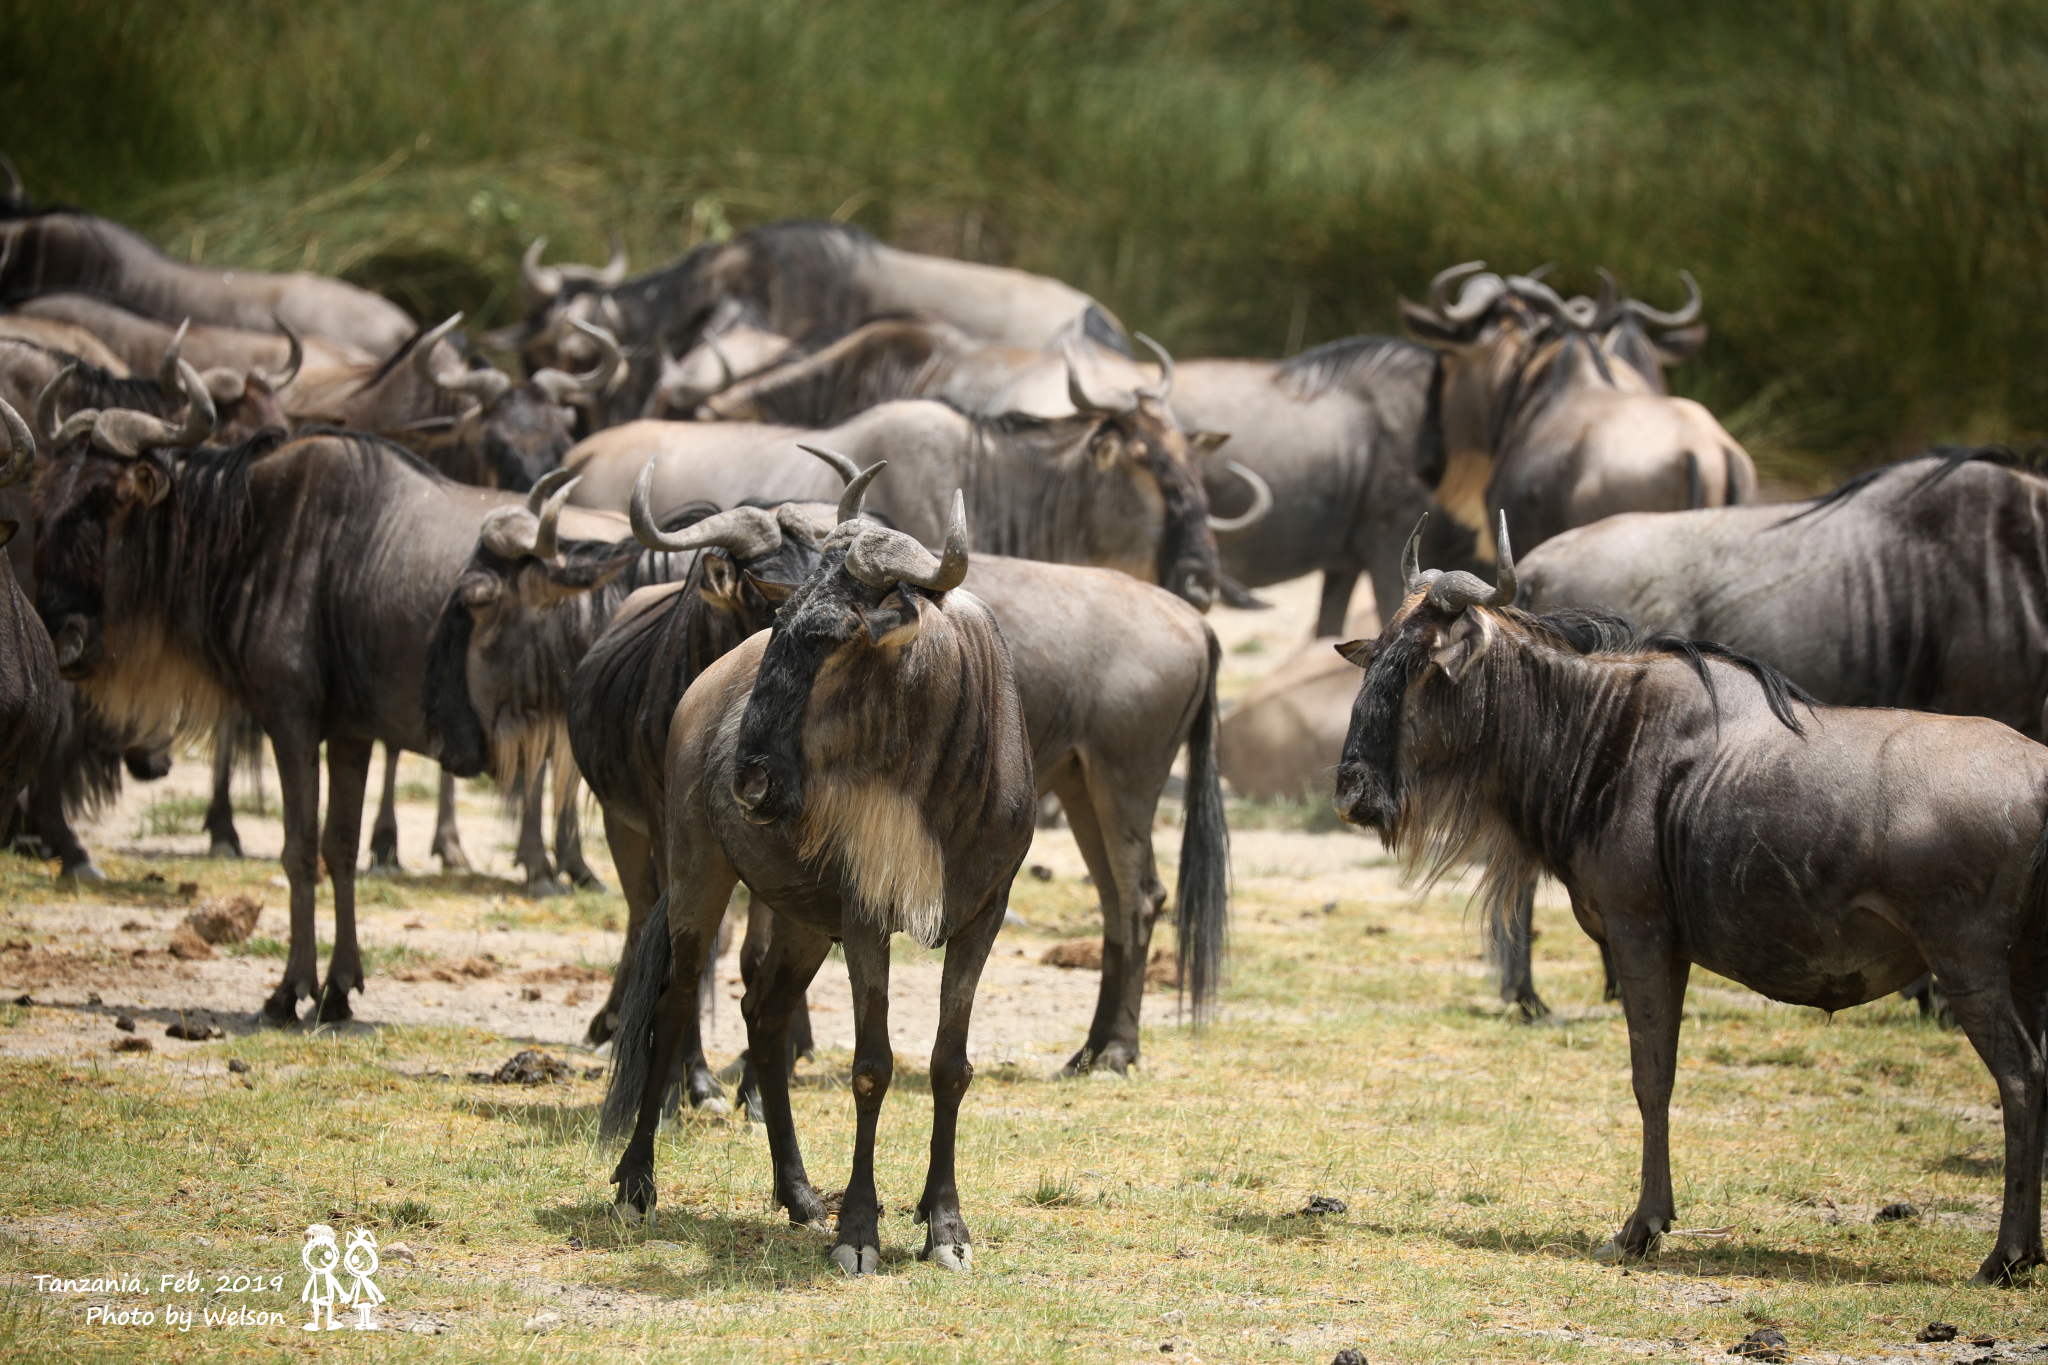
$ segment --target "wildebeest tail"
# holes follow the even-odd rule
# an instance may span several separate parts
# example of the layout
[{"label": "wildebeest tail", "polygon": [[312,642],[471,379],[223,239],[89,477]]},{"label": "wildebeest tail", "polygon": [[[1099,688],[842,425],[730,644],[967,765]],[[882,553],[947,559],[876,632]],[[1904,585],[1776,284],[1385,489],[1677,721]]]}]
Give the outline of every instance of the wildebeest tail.
[{"label": "wildebeest tail", "polygon": [[654,904],[640,932],[620,1010],[619,1025],[613,1041],[612,1069],[600,1122],[600,1136],[609,1139],[628,1135],[636,1122],[653,1054],[653,1037],[657,1006],[667,987],[672,955],[667,916],[667,894],[665,890]]},{"label": "wildebeest tail", "polygon": [[1185,813],[1176,902],[1177,951],[1183,998],[1191,998],[1198,1023],[1214,1008],[1226,949],[1229,884],[1229,840],[1215,751],[1217,720],[1217,679],[1220,668],[1220,646],[1213,632],[1208,632],[1208,673],[1205,693],[1189,735]]}]

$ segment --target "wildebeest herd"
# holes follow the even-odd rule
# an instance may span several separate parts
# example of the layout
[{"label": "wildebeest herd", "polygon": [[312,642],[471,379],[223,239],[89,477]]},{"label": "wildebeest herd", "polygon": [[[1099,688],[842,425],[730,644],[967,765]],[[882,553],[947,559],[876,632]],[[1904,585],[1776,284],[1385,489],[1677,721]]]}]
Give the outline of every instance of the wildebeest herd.
[{"label": "wildebeest herd", "polygon": [[[1801,504],[1761,503],[1750,457],[1703,406],[1668,394],[1663,371],[1705,341],[1698,285],[1674,312],[1631,299],[1604,270],[1593,298],[1464,263],[1400,306],[1411,339],[1353,336],[1284,360],[1182,360],[1058,280],[895,249],[836,222],[772,222],[651,271],[522,261],[523,321],[480,339],[524,369],[523,380],[481,358],[450,319],[419,319],[344,281],[187,266],[105,218],[30,204],[17,185],[0,208],[0,406],[8,579],[0,606],[0,774],[11,838],[81,879],[99,875],[68,821],[194,737],[215,741],[214,855],[239,854],[227,792],[235,749],[268,737],[282,785],[291,941],[266,1017],[342,1021],[367,982],[353,917],[362,817],[376,743],[387,746],[372,864],[396,863],[395,753],[425,753],[444,768],[435,856],[463,867],[451,782],[485,772],[522,799],[518,860],[535,892],[596,880],[580,852],[577,792],[588,783],[631,911],[621,969],[588,1034],[615,1052],[604,1130],[629,1139],[612,1180],[629,1221],[655,1207],[654,1137],[667,1103],[726,1104],[699,1041],[699,1001],[734,886],[748,887],[743,1101],[767,1125],[776,1202],[799,1224],[824,1218],[791,1123],[788,1060],[809,1038],[804,992],[836,941],[854,991],[856,1151],[831,1260],[853,1275],[879,1266],[873,1143],[890,1073],[890,936],[943,948],[924,1257],[960,1270],[973,1260],[952,1163],[974,993],[1044,796],[1057,796],[1102,902],[1100,1002],[1068,1073],[1135,1064],[1152,928],[1169,901],[1151,847],[1156,814],[1184,750],[1174,946],[1196,1019],[1217,1000],[1229,903],[1229,840],[1217,753],[1219,646],[1202,613],[1320,570],[1317,635],[1340,634],[1359,575],[1369,575],[1383,631],[1338,647],[1363,673],[1335,777],[1336,808],[1434,876],[1474,861],[1507,997],[1535,1016],[1528,924],[1537,879],[1555,877],[1606,956],[1628,1026],[1645,1143],[1640,1201],[1608,1252],[1640,1256],[1673,1224],[1667,1117],[1684,985],[1695,962],[1780,1000],[1839,1011],[1929,975],[1999,1085],[2007,1140],[2003,1223],[1980,1280],[2039,1265],[2048,976],[2048,484],[2002,450],[1935,451]],[[322,865],[333,883],[334,949],[321,975],[314,896]]]}]

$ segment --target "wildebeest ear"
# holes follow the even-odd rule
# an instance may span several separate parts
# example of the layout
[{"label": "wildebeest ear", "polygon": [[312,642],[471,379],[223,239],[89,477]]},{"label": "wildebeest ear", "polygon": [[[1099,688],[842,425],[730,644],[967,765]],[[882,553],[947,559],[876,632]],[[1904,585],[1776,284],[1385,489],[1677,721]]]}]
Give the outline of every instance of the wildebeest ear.
[{"label": "wildebeest ear", "polygon": [[857,608],[865,625],[871,644],[878,648],[901,648],[913,642],[921,631],[922,613],[927,604],[923,594],[899,585],[873,607]]},{"label": "wildebeest ear", "polygon": [[19,530],[19,521],[11,520],[0,520],[0,547],[5,547],[12,539]]},{"label": "wildebeest ear", "polygon": [[1226,432],[1194,431],[1187,434],[1192,451],[1198,456],[1205,456],[1214,452],[1230,440],[1231,434]]},{"label": "wildebeest ear", "polygon": [[796,590],[795,586],[761,579],[749,571],[744,573],[745,581],[755,589],[767,602],[778,603],[788,600]]},{"label": "wildebeest ear", "polygon": [[1120,435],[1114,429],[1105,429],[1091,445],[1090,452],[1097,470],[1108,470],[1123,459],[1125,452],[1125,445]]},{"label": "wildebeest ear", "polygon": [[1442,642],[1432,655],[1432,661],[1452,684],[1457,685],[1492,646],[1496,631],[1489,616],[1482,610],[1468,608],[1454,625],[1440,637]]},{"label": "wildebeest ear", "polygon": [[1369,667],[1377,648],[1377,638],[1347,640],[1334,646],[1336,653],[1347,661],[1362,669]]},{"label": "wildebeest ear", "polygon": [[1691,358],[1703,345],[1708,336],[1709,330],[1706,324],[1701,323],[1683,328],[1665,332],[1655,338],[1653,345],[1660,363],[1667,365],[1680,363]]},{"label": "wildebeest ear", "polygon": [[131,463],[123,477],[124,491],[135,500],[152,507],[163,501],[170,491],[170,480],[165,471],[149,460],[143,459]]},{"label": "wildebeest ear", "polygon": [[737,605],[739,579],[737,570],[730,560],[720,554],[706,554],[702,556],[702,582],[700,596],[706,604],[715,608],[728,610]]}]

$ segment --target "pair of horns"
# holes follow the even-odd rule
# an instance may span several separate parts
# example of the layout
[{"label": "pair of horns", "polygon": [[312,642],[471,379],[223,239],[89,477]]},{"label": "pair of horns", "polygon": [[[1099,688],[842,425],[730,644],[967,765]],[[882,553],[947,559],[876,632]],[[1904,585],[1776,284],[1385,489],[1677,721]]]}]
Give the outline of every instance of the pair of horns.
[{"label": "pair of horns", "polygon": [[1678,272],[1688,291],[1688,301],[1677,310],[1666,313],[1625,295],[1610,272],[1603,267],[1596,270],[1601,282],[1598,298],[1590,299],[1580,296],[1566,301],[1540,279],[1552,266],[1546,265],[1526,276],[1513,276],[1506,282],[1512,293],[1546,313],[1582,330],[1603,331],[1625,316],[1632,316],[1649,325],[1663,327],[1683,327],[1699,318],[1703,300],[1697,281],[1688,270]]},{"label": "pair of horns", "polygon": [[1511,550],[1505,513],[1500,512],[1497,533],[1496,582],[1490,587],[1475,575],[1462,570],[1444,571],[1419,569],[1420,539],[1429,514],[1421,516],[1404,549],[1401,566],[1405,594],[1410,595],[1426,587],[1432,604],[1445,609],[1461,610],[1469,606],[1502,607],[1512,605],[1517,595],[1518,583]]},{"label": "pair of horns", "polygon": [[528,555],[545,560],[554,558],[559,550],[557,528],[560,515],[580,476],[560,468],[550,471],[533,485],[524,504],[494,508],[485,521],[479,537],[489,549],[508,560]]},{"label": "pair of horns", "polygon": [[796,504],[783,504],[772,510],[746,505],[713,514],[677,532],[663,531],[658,525],[652,510],[652,493],[657,461],[651,459],[638,477],[629,506],[629,517],[635,537],[647,549],[673,553],[716,548],[725,550],[737,561],[750,561],[775,552],[788,538],[813,547],[818,543],[818,531],[809,514]]},{"label": "pair of horns", "polygon": [[26,421],[4,400],[0,400],[0,424],[4,424],[8,435],[8,458],[4,466],[0,466],[0,489],[22,482],[32,470],[36,452],[36,443],[32,432]]},{"label": "pair of horns", "polygon": [[[1448,326],[1464,326],[1481,318],[1508,291],[1508,284],[1497,275],[1485,272],[1485,261],[1470,261],[1450,267],[1438,273],[1431,281],[1426,308],[1436,321]],[[1467,280],[1455,304],[1450,298],[1450,287],[1461,278]]]},{"label": "pair of horns", "polygon": [[[417,376],[438,388],[468,396],[486,408],[500,401],[515,385],[510,376],[494,368],[434,370],[432,355],[435,345],[458,326],[465,314],[458,312],[420,338],[410,357]],[[573,374],[550,367],[538,371],[531,380],[553,403],[562,404],[581,397],[594,397],[614,387],[625,365],[619,342],[609,330],[570,317],[569,324],[591,338],[600,348],[599,362],[585,374]]]},{"label": "pair of horns", "polygon": [[[228,367],[213,367],[201,373],[201,378],[216,405],[237,402],[245,395],[249,379],[261,380],[274,394],[280,392],[297,378],[304,360],[303,340],[297,329],[273,311],[272,318],[288,340],[288,361],[282,370],[270,371],[258,366],[247,371],[246,375]],[[167,394],[176,392],[178,367],[182,359],[182,347],[192,324],[189,317],[182,321],[161,358],[157,376],[159,388]]]},{"label": "pair of horns", "polygon": [[611,254],[607,265],[601,268],[569,263],[547,266],[541,265],[541,257],[548,240],[546,236],[537,237],[522,256],[522,289],[529,307],[542,306],[560,295],[570,280],[587,281],[601,288],[613,288],[626,278],[627,256],[621,237],[614,232],[611,237]]},{"label": "pair of horns", "polygon": [[175,424],[155,415],[127,409],[82,409],[58,421],[58,391],[80,366],[76,360],[59,371],[45,387],[37,400],[37,420],[53,449],[60,448],[82,432],[90,432],[93,446],[126,458],[134,458],[151,448],[180,448],[198,445],[212,436],[216,423],[216,409],[206,385],[188,361],[175,360],[177,380],[188,405],[181,423]]},{"label": "pair of horns", "polygon": [[1157,385],[1140,385],[1129,401],[1108,403],[1097,400],[1088,394],[1080,375],[1080,363],[1071,337],[1062,343],[1061,350],[1066,366],[1069,398],[1077,412],[1085,416],[1117,416],[1134,410],[1139,399],[1147,397],[1164,403],[1169,397],[1175,381],[1174,363],[1170,354],[1161,345],[1141,331],[1134,336],[1158,357],[1161,367],[1161,382]]}]

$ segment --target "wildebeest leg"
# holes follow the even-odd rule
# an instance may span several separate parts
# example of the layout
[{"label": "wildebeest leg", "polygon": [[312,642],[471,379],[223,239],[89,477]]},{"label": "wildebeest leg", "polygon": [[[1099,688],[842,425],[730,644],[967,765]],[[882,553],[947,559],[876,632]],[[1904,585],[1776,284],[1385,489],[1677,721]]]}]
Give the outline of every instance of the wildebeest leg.
[{"label": "wildebeest leg", "polygon": [[320,1023],[340,1022],[352,1017],[348,997],[350,991],[362,992],[365,983],[355,921],[355,879],[364,799],[373,746],[369,740],[328,739],[328,807],[321,848],[333,886],[335,925],[334,945],[318,1015]]},{"label": "wildebeest leg", "polygon": [[[830,938],[785,919],[761,935],[766,947],[740,1005],[747,1027],[750,1056],[781,1056],[787,1050],[791,1017],[830,948]],[[774,1203],[786,1209],[794,1225],[823,1224],[826,1210],[806,1174],[793,1121],[787,1071],[772,1066],[757,1075],[759,1109],[767,1131],[774,1167]],[[774,911],[757,899],[750,908],[750,934],[753,919],[774,920]]]},{"label": "wildebeest leg", "polygon": [[580,786],[580,774],[571,766],[565,766],[558,779],[555,837],[556,866],[574,887],[602,892],[605,888],[601,880],[587,864],[581,848],[579,815],[577,799]]},{"label": "wildebeest leg", "polygon": [[647,834],[606,812],[603,817],[607,838],[621,881],[621,889],[629,908],[620,962],[605,1001],[593,1018],[586,1035],[586,1043],[594,1048],[609,1040],[616,1028],[620,1001],[631,967],[641,929],[659,891]]},{"label": "wildebeest leg", "polygon": [[1643,1126],[1643,1156],[1638,1204],[1620,1231],[1596,1254],[1603,1260],[1646,1255],[1676,1217],[1669,1158],[1669,1104],[1674,1082],[1678,1036],[1690,962],[1672,948],[1661,929],[1606,914],[1604,918],[1623,990],[1622,1002],[1629,1035],[1633,1087]]},{"label": "wildebeest leg", "polygon": [[958,1110],[974,1073],[965,1051],[978,980],[1007,908],[1007,887],[1002,886],[979,916],[946,944],[940,996],[940,1017],[932,1054],[930,1078],[934,1109],[928,1179],[917,1208],[917,1219],[927,1225],[927,1241],[918,1255],[953,1270],[969,1270],[972,1259],[971,1235],[960,1212],[955,1172],[955,1154]]},{"label": "wildebeest leg", "polygon": [[1350,602],[1360,570],[1357,565],[1339,569],[1327,568],[1323,569],[1323,578],[1315,634],[1323,637],[1344,635]]},{"label": "wildebeest leg", "polygon": [[530,896],[552,896],[560,893],[553,866],[549,859],[542,831],[546,764],[536,764],[522,792],[520,831],[514,861],[527,872],[526,894]]},{"label": "wildebeest leg", "polygon": [[2002,961],[1965,962],[1928,957],[1936,978],[1950,983],[1949,1004],[1958,1023],[1986,1065],[2000,1091],[2005,1137],[2004,1199],[1997,1241],[1971,1282],[1977,1284],[2002,1283],[2044,1262],[2041,1217],[2044,1085],[2048,1085],[2048,1060],[2043,1053],[2041,985],[2041,944],[2021,942],[2009,967]]},{"label": "wildebeest leg", "polygon": [[618,1187],[616,1211],[625,1222],[636,1223],[655,1209],[654,1142],[661,1122],[670,1073],[696,1013],[696,974],[706,938],[713,932],[738,875],[707,835],[695,865],[686,870],[686,880],[670,884],[667,920],[671,949],[669,978],[655,1010],[654,1041],[642,1086],[633,1134],[610,1180]]},{"label": "wildebeest leg", "polygon": [[[843,949],[851,989],[855,1030],[855,1056],[851,1076],[856,1108],[856,1139],[852,1170],[843,1196],[831,1261],[851,1276],[873,1273],[879,1269],[879,1202],[874,1181],[873,1156],[879,1115],[893,1076],[893,1058],[888,1031],[889,934],[855,911],[843,916]],[[764,1046],[763,1055],[779,1055]],[[763,1077],[765,1101],[768,1081]]]},{"label": "wildebeest leg", "polygon": [[[740,954],[741,978],[744,988],[751,991],[773,949],[778,922],[774,914],[764,903],[751,899]],[[793,1006],[789,1023],[786,1053],[787,1073],[793,1075],[797,1059],[813,1054],[814,1041],[806,996],[800,996]],[[751,1120],[758,1122],[765,1121],[753,1051],[751,1046],[741,1055],[738,1098]]]},{"label": "wildebeest leg", "polygon": [[1532,877],[1516,890],[1513,901],[1504,917],[1488,917],[1488,954],[1500,972],[1500,998],[1503,1003],[1517,1010],[1522,1021],[1532,1022],[1546,1018],[1552,1013],[1533,986],[1532,962],[1533,926],[1533,903],[1537,882]]},{"label": "wildebeest leg", "polygon": [[401,751],[386,743],[386,760],[379,809],[373,825],[370,843],[370,870],[372,874],[385,873],[395,874],[402,871],[398,849],[398,827],[395,809],[397,776]]},{"label": "wildebeest leg", "polygon": [[242,858],[243,852],[233,818],[231,795],[233,768],[236,752],[236,731],[239,727],[237,718],[225,717],[216,725],[214,739],[213,788],[203,827],[210,836],[209,858]]},{"label": "wildebeest leg", "polygon": [[91,860],[63,812],[61,770],[57,761],[58,745],[53,744],[36,779],[27,791],[27,820],[30,831],[60,863],[60,876],[90,882],[105,881],[105,875]]},{"label": "wildebeest leg", "polygon": [[1098,1005],[1087,1042],[1068,1063],[1063,1074],[1079,1074],[1099,1065],[1123,1075],[1140,1057],[1140,1020],[1152,929],[1166,893],[1157,878],[1150,841],[1151,812],[1139,802],[1121,800],[1125,795],[1093,780],[1094,774],[1078,766],[1060,775],[1055,787],[1101,898],[1104,920],[1103,964]]},{"label": "wildebeest leg", "polygon": [[317,884],[319,828],[318,738],[299,725],[279,726],[266,724],[278,770],[284,829],[282,864],[289,884],[290,928],[287,962],[283,978],[262,1009],[265,1016],[276,1023],[295,1020],[298,1000],[316,996],[319,988],[316,951],[315,897]]},{"label": "wildebeest leg", "polygon": [[686,1093],[691,1109],[710,1115],[726,1114],[730,1108],[720,1082],[709,1067],[703,1048],[703,1035],[709,991],[716,978],[717,961],[730,939],[723,916],[706,938],[698,961],[689,965],[677,960],[677,971],[687,973],[678,979],[695,982],[690,995],[695,1003],[685,1023],[683,1039],[675,1059],[665,1113],[675,1112],[678,1096]]},{"label": "wildebeest leg", "polygon": [[455,810],[455,778],[444,769],[441,774],[439,785],[436,828],[431,851],[441,862],[444,871],[468,871],[472,867],[461,845]]}]

